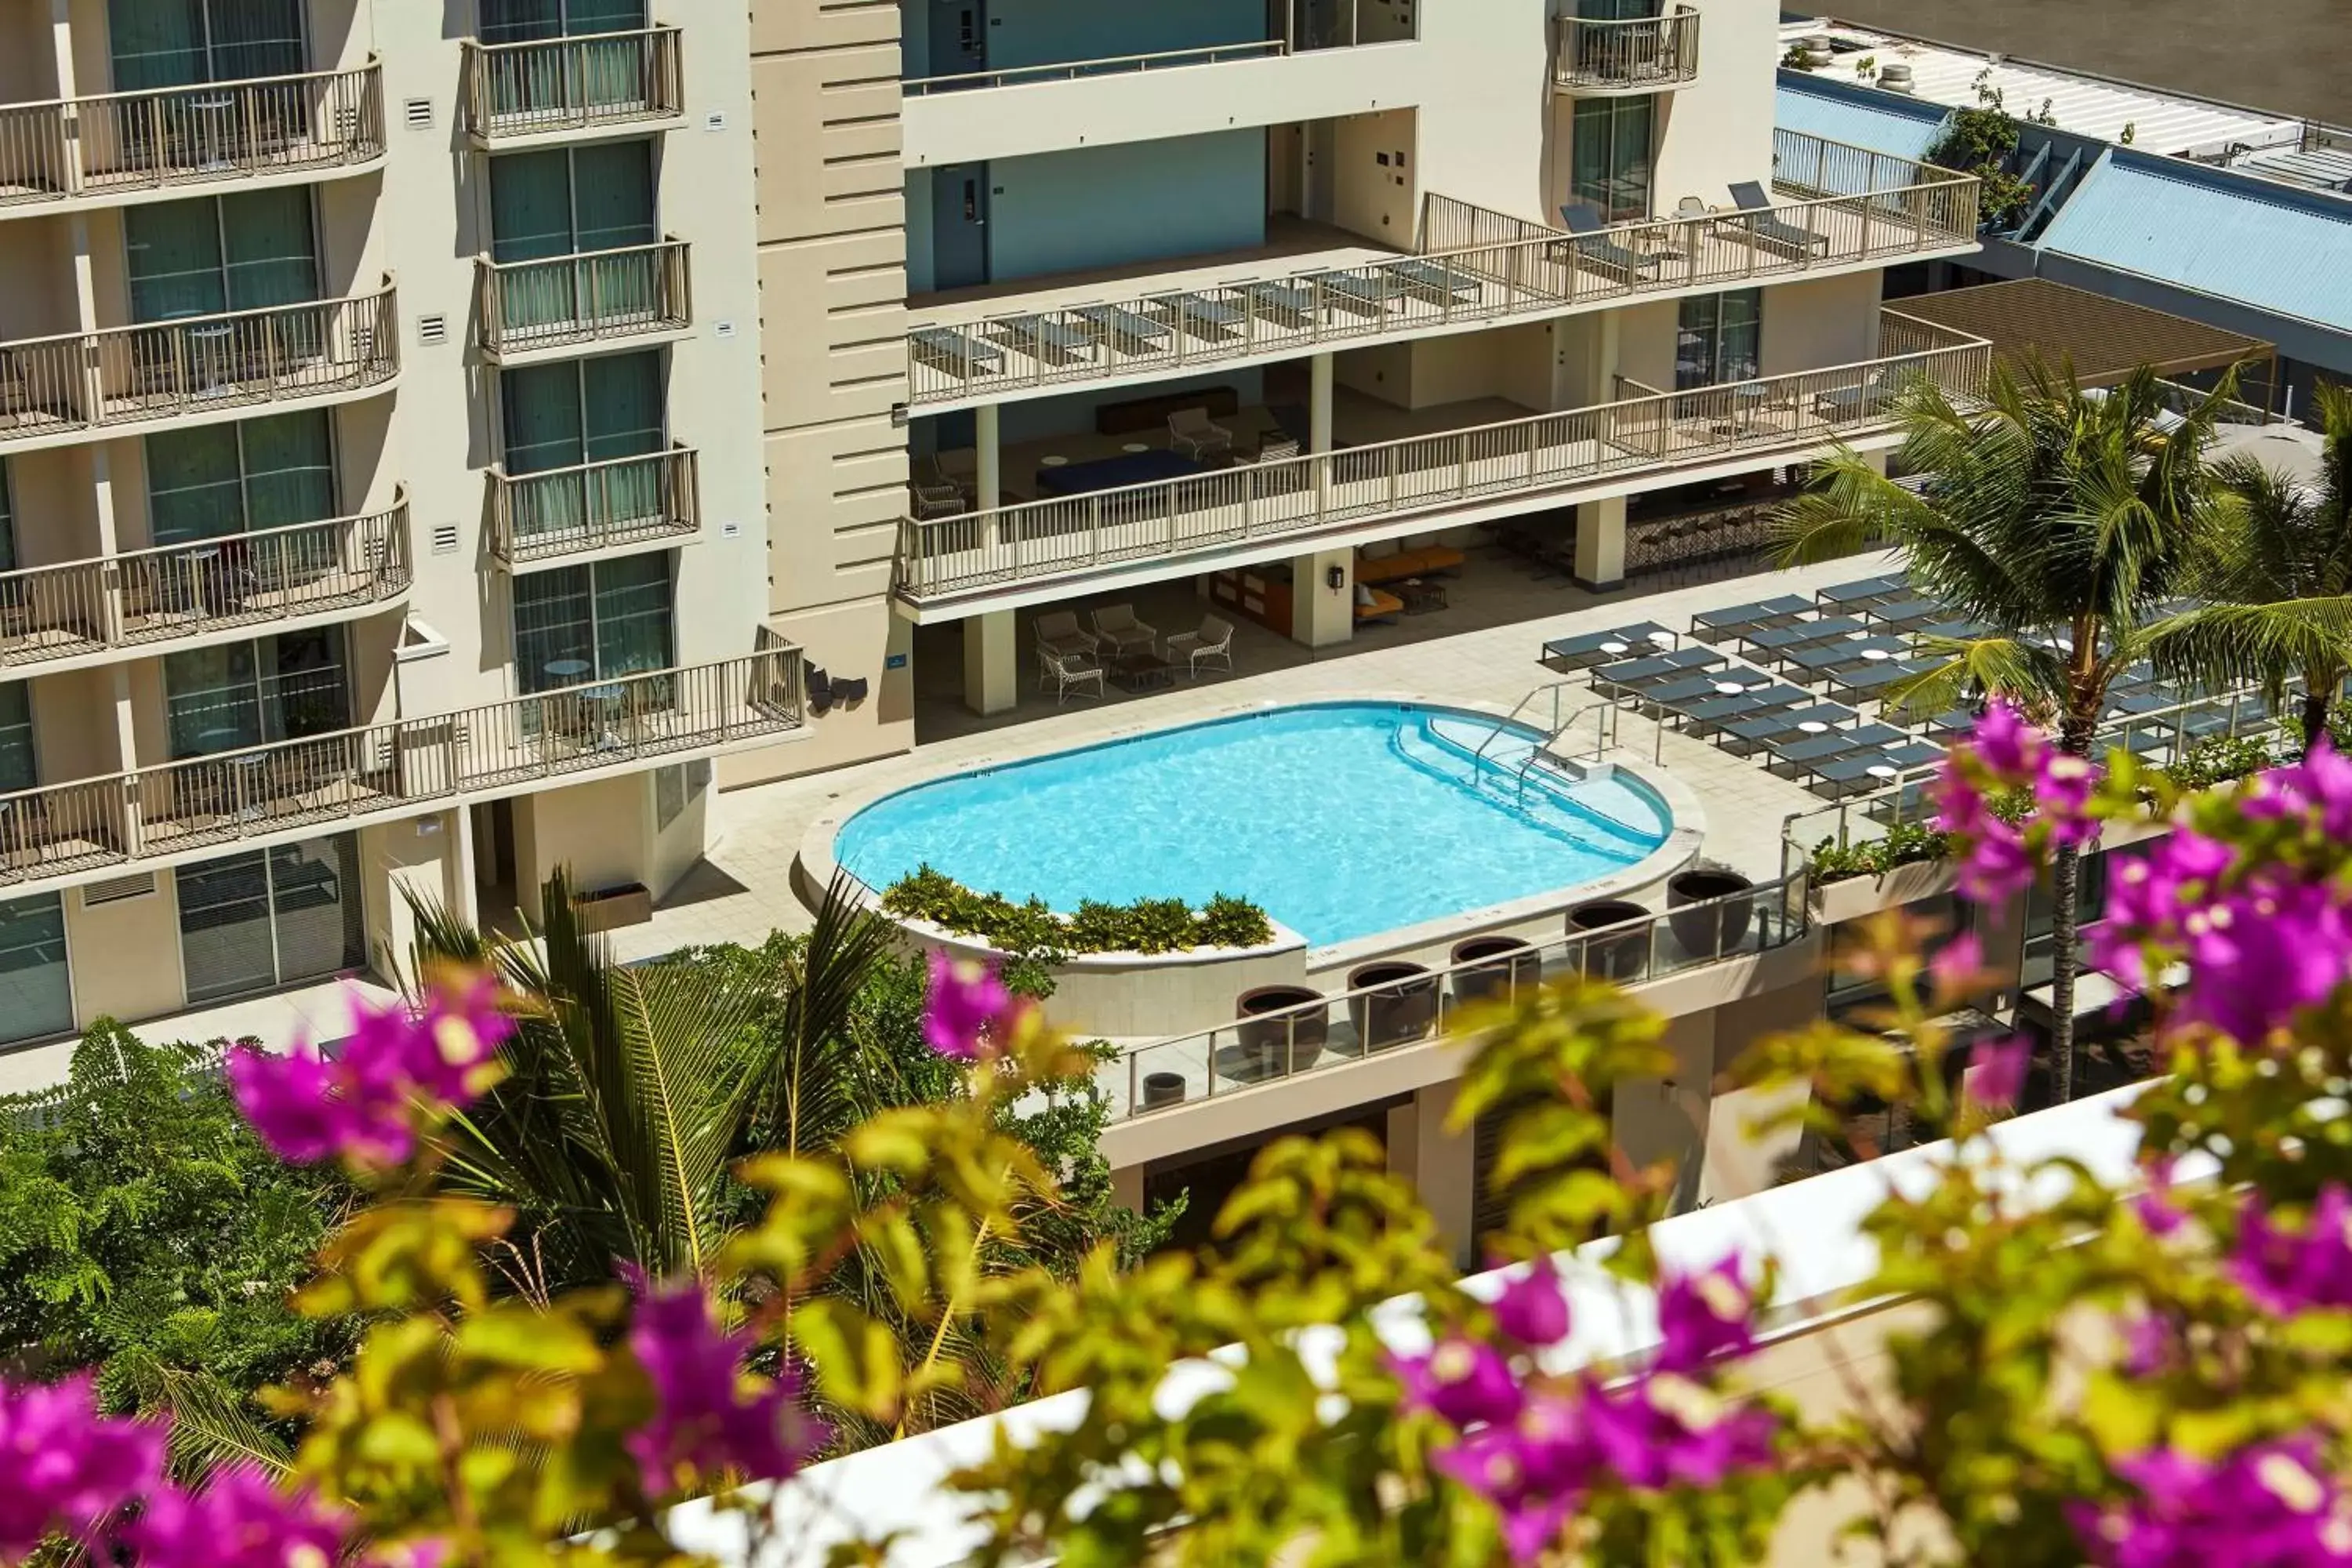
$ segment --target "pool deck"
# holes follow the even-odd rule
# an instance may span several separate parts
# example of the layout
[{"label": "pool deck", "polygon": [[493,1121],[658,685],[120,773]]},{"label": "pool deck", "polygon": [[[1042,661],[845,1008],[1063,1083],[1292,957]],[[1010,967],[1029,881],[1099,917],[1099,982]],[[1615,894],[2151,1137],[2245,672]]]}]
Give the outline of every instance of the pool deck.
[{"label": "pool deck", "polygon": [[[711,803],[709,855],[658,907],[650,924],[614,932],[614,950],[624,960],[647,959],[691,944],[761,942],[772,930],[805,931],[810,915],[793,888],[792,864],[808,827],[846,795],[913,784],[985,763],[1085,746],[1125,731],[1184,724],[1242,702],[1399,695],[1508,709],[1532,689],[1559,679],[1537,662],[1543,641],[1647,619],[1681,629],[1694,612],[1797,593],[1873,574],[1893,559],[1885,553],[1601,599],[1567,589],[1550,589],[1562,611],[1384,645],[1316,653],[1286,644],[1294,662],[1256,669],[1237,638],[1237,676],[1206,678],[1150,697],[1059,708],[1026,700],[1009,721],[928,742],[913,752],[719,795]],[[1696,794],[1707,816],[1704,853],[1762,881],[1780,875],[1780,825],[1789,815],[1819,807],[1819,797],[1704,741],[1668,731],[1658,756],[1665,771]],[[338,1037],[346,985],[339,983],[301,987],[144,1023],[138,1032],[157,1038]],[[74,1046],[70,1041],[0,1056],[0,1092],[39,1087],[63,1078]],[[1621,741],[1634,760],[1648,761],[1656,731],[1646,720],[1625,715]]]}]

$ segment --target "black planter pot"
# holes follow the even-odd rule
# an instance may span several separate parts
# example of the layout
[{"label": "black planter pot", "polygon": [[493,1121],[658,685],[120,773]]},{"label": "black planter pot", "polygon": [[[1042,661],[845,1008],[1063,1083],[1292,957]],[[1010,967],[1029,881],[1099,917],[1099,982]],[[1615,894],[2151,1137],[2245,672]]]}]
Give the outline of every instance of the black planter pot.
[{"label": "black planter pot", "polygon": [[1368,994],[1349,997],[1350,1020],[1366,1052],[1378,1051],[1428,1037],[1436,1020],[1439,977],[1423,965],[1402,961],[1381,961],[1359,966],[1348,975],[1349,991]]},{"label": "black planter pot", "polygon": [[[1645,922],[1610,936],[1589,940],[1584,945],[1583,972],[1591,977],[1622,982],[1639,978],[1649,959],[1650,931]],[[1575,906],[1566,913],[1566,930],[1571,939],[1600,929],[1648,921],[1653,912],[1643,905],[1622,900],[1600,900]]]},{"label": "black planter pot", "polygon": [[[1672,877],[1668,883],[1668,924],[1678,943],[1694,958],[1713,958],[1736,950],[1748,933],[1753,916],[1753,898],[1735,896],[1752,889],[1752,879],[1729,870],[1685,870]],[[1706,908],[1689,907],[1706,903]]]},{"label": "black planter pot", "polygon": [[1186,1088],[1182,1075],[1173,1072],[1153,1072],[1144,1075],[1141,1089],[1141,1109],[1149,1110],[1181,1102],[1186,1097]]},{"label": "black planter pot", "polygon": [[1456,943],[1451,952],[1454,996],[1458,1005],[1508,999],[1518,990],[1535,984],[1539,977],[1539,958],[1531,943],[1516,937],[1491,935],[1470,938]]},{"label": "black planter pot", "polygon": [[1270,985],[1245,992],[1236,1001],[1236,1046],[1216,1053],[1218,1076],[1239,1081],[1255,1081],[1307,1069],[1318,1059],[1328,1036],[1328,1018],[1322,993],[1300,985]]}]

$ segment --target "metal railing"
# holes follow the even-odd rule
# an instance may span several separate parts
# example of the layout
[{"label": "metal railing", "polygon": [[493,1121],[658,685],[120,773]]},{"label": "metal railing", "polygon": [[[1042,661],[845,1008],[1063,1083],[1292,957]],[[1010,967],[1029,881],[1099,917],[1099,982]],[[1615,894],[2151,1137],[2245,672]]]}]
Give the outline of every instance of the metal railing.
[{"label": "metal railing", "polygon": [[803,723],[804,692],[800,650],[781,643],[752,654],[709,664],[630,675],[460,710],[301,737],[0,796],[0,886],[227,843],[317,824],[397,815],[476,789],[501,787],[790,731]]},{"label": "metal railing", "polygon": [[477,258],[477,328],[478,347],[493,354],[684,329],[691,321],[687,242],[667,237],[660,242],[540,260],[499,263],[485,256]]},{"label": "metal railing", "polygon": [[195,86],[0,106],[0,205],[58,200],[80,195],[162,188],[246,176],[351,166],[380,160],[384,151],[381,70],[373,61],[355,69],[206,83]]},{"label": "metal railing", "polygon": [[1142,1046],[1098,1077],[1119,1120],[1126,1120],[1347,1064],[1448,1035],[1463,1009],[1514,999],[1522,990],[1575,973],[1634,986],[1733,959],[1775,951],[1806,936],[1811,919],[1802,869],[1773,882],[1617,924],[1396,977],[1306,1005]]},{"label": "metal railing", "polygon": [[[2284,422],[2281,416],[2263,407],[2233,398],[2224,398],[2217,405],[2218,422],[2224,425],[2264,426]],[[2210,395],[2208,391],[2182,384],[2159,379],[2156,384],[2163,407],[2185,416],[2201,406]]]},{"label": "metal railing", "polygon": [[274,402],[363,387],[390,379],[398,370],[395,297],[388,276],[377,291],[353,297],[203,316],[42,339],[0,342],[0,441],[47,437],[62,430],[149,422],[245,405]]},{"label": "metal railing", "polygon": [[495,467],[488,472],[488,503],[492,555],[509,565],[643,541],[691,535],[699,529],[697,453],[677,444],[666,452],[595,462],[512,477]]},{"label": "metal railing", "polygon": [[1288,52],[1286,44],[1277,37],[1241,43],[1066,62],[1034,65],[909,79],[902,83],[903,95],[911,97],[1132,74],[1239,60],[1279,57]]},{"label": "metal railing", "polygon": [[1990,364],[1990,346],[1951,332],[1948,345],[1853,364],[1643,398],[1296,458],[1262,461],[1184,478],[900,524],[897,592],[915,600],[1044,577],[1080,574],[1121,562],[1173,558],[1253,540],[1313,532],[1349,521],[1447,510],[1493,498],[1561,488],[1614,473],[1671,466],[1749,450],[1811,447],[1855,437],[1891,419],[1903,386],[1924,375],[1954,396],[1972,395],[1982,384]]},{"label": "metal railing", "polygon": [[1144,372],[1163,372],[1452,324],[1541,316],[1647,294],[1757,280],[1976,243],[1978,188],[1974,176],[1826,143],[1783,130],[1775,142],[1823,179],[1853,171],[1886,181],[1851,194],[1802,190],[1800,198],[1758,211],[1727,211],[1614,226],[1601,236],[1580,237],[1438,195],[1424,199],[1421,253],[1371,263],[1000,314],[970,322],[913,324],[908,333],[909,398],[915,405]]},{"label": "metal railing", "polygon": [[1614,19],[1564,18],[1559,22],[1554,74],[1556,83],[1564,88],[1646,90],[1692,81],[1697,75],[1699,14],[1693,6],[1676,5],[1659,16]]},{"label": "metal railing", "polygon": [[465,132],[482,140],[607,127],[679,116],[684,103],[678,28],[657,26],[646,29],[499,44],[464,40],[461,112]]},{"label": "metal railing", "polygon": [[385,511],[251,531],[73,563],[0,573],[0,667],[20,666],[383,602],[407,589],[411,577],[405,498],[400,495]]}]

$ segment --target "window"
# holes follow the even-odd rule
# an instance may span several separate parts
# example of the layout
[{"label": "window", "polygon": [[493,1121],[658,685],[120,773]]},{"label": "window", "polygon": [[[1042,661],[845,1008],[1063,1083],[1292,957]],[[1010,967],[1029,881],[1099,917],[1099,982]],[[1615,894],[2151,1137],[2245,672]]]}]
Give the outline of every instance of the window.
[{"label": "window", "polygon": [[[0,458],[0,572],[10,572],[17,569],[9,468],[5,458]],[[0,589],[0,605],[11,605],[16,602],[16,589]]]},{"label": "window", "polygon": [[175,870],[184,984],[189,1003],[207,1001],[356,968],[364,962],[365,942],[355,835],[342,834],[182,867]]},{"label": "window", "polygon": [[485,43],[497,44],[644,29],[648,24],[644,0],[479,0],[480,37]]},{"label": "window", "polygon": [[1648,217],[1651,212],[1652,157],[1654,100],[1647,95],[1578,100],[1574,106],[1571,128],[1571,184],[1573,198],[1597,207],[1610,223]]},{"label": "window", "polygon": [[0,795],[29,790],[38,784],[38,774],[29,700],[29,685],[22,680],[0,684]]},{"label": "window", "polygon": [[290,187],[125,208],[124,226],[133,320],[144,323],[308,301],[320,298],[310,191]]},{"label": "window", "polygon": [[665,408],[664,361],[658,350],[508,370],[499,378],[505,468],[510,476],[660,451],[664,441]]},{"label": "window", "polygon": [[168,736],[173,758],[178,760],[343,730],[351,726],[343,631],[340,626],[305,629],[252,641],[171,653],[163,660]]},{"label": "window", "polygon": [[1582,20],[1630,20],[1656,17],[1660,15],[1661,0],[1577,0],[1574,10],[1576,16]]},{"label": "window", "polygon": [[672,662],[672,589],[668,554],[654,553],[558,569],[516,577],[513,589],[517,679],[520,690],[528,693],[582,684],[589,680],[668,668]]},{"label": "window", "polygon": [[13,1044],[63,1034],[72,1029],[74,1022],[61,895],[52,893],[0,901],[0,1044]]},{"label": "window", "polygon": [[308,66],[301,0],[108,0],[108,32],[115,91],[128,91],[301,73]]},{"label": "window", "polygon": [[494,259],[503,264],[651,244],[655,238],[652,142],[634,141],[505,155],[489,160]]},{"label": "window", "polygon": [[151,533],[155,545],[169,545],[324,520],[339,514],[330,415],[320,410],[155,434],[144,439]]},{"label": "window", "polygon": [[1755,379],[1759,374],[1760,289],[1748,289],[1686,299],[1681,301],[1675,384],[1677,391]]}]

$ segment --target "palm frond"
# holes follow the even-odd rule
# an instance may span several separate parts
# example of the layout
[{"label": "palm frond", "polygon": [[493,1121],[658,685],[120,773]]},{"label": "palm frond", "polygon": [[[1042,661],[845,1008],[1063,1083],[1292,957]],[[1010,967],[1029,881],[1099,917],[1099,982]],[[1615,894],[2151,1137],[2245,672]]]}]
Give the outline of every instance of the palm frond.
[{"label": "palm frond", "polygon": [[1918,651],[1941,661],[1933,668],[1888,688],[1886,707],[1915,715],[1932,715],[1987,695],[2004,695],[2030,715],[2048,715],[2063,700],[2066,679],[2063,664],[2048,647],[2021,638],[1992,637],[1971,639],[1922,637]]},{"label": "palm frond", "polygon": [[289,1471],[292,1457],[289,1446],[268,1429],[247,1406],[241,1394],[209,1376],[178,1369],[161,1369],[157,1405],[173,1416],[166,1452],[174,1476],[191,1487],[217,1470],[241,1465],[257,1466],[276,1475]]}]

